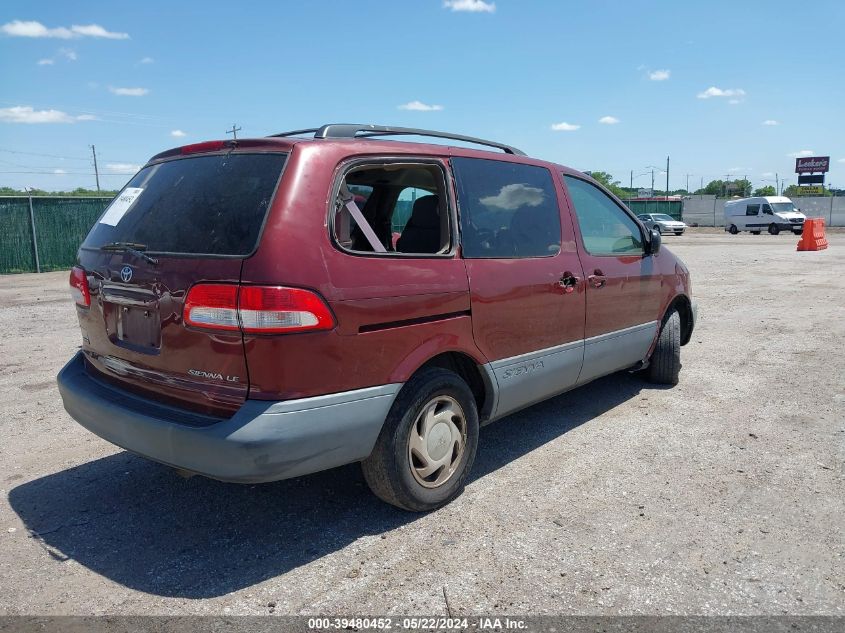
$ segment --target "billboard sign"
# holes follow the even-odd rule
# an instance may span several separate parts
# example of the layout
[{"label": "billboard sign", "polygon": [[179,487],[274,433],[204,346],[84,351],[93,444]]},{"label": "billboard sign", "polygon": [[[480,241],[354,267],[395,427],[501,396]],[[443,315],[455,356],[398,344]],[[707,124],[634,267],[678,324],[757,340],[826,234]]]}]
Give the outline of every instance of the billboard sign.
[{"label": "billboard sign", "polygon": [[823,157],[806,157],[796,158],[796,165],[795,172],[800,174],[805,173],[813,173],[818,172],[825,173],[829,171],[829,167],[830,159],[828,155]]},{"label": "billboard sign", "polygon": [[801,185],[824,184],[824,174],[817,174],[813,175],[798,175],[798,184]]},{"label": "billboard sign", "polygon": [[805,186],[799,188],[800,195],[824,195],[824,188],[821,186]]}]

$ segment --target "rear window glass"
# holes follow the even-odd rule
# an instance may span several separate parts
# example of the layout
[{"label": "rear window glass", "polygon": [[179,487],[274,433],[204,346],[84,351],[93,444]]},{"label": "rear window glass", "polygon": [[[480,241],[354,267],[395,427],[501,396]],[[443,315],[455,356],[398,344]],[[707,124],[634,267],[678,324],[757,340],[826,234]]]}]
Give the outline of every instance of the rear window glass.
[{"label": "rear window glass", "polygon": [[287,156],[283,154],[230,154],[184,158],[145,167],[132,179],[106,210],[81,246],[95,249],[114,242],[126,242],[141,245],[147,252],[246,256],[254,250],[261,228]]}]

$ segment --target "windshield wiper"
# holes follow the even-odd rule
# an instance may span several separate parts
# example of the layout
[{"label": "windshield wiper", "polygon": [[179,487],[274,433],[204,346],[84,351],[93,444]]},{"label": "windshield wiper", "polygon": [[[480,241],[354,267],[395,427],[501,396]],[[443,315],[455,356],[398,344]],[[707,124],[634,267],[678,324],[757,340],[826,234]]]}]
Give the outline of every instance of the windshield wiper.
[{"label": "windshield wiper", "polygon": [[147,254],[143,251],[147,249],[147,245],[139,243],[115,241],[104,245],[99,248],[103,251],[120,252],[126,252],[142,259],[153,265],[158,264],[158,259]]}]

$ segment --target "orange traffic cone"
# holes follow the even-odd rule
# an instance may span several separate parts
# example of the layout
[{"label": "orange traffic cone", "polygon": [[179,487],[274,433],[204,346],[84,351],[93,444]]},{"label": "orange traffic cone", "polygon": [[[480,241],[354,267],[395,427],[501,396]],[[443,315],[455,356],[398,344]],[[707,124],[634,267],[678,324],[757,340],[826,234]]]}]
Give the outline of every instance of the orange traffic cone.
[{"label": "orange traffic cone", "polygon": [[824,220],[820,218],[815,219],[806,219],[803,226],[802,234],[797,246],[797,251],[813,251],[824,250],[829,246],[825,236]]}]

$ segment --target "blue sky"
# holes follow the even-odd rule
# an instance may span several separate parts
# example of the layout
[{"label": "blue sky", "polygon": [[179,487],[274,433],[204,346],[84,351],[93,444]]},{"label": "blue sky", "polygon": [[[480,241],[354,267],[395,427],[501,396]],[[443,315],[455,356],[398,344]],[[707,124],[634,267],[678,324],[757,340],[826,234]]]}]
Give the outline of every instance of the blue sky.
[{"label": "blue sky", "polygon": [[[63,189],[94,185],[89,145],[97,146],[103,186],[118,187],[150,156],[168,147],[225,136],[224,130],[237,122],[242,138],[337,121],[379,123],[438,129],[500,140],[540,157],[581,169],[610,171],[622,183],[671,157],[670,187],[696,186],[716,178],[748,176],[757,187],[779,176],[795,183],[793,154],[831,155],[830,185],[845,187],[845,84],[843,80],[845,1],[820,0],[802,5],[793,2],[740,0],[711,2],[470,0],[211,2],[41,2],[4,0],[0,18],[0,185]],[[649,186],[651,173],[634,178],[634,185]]]}]

